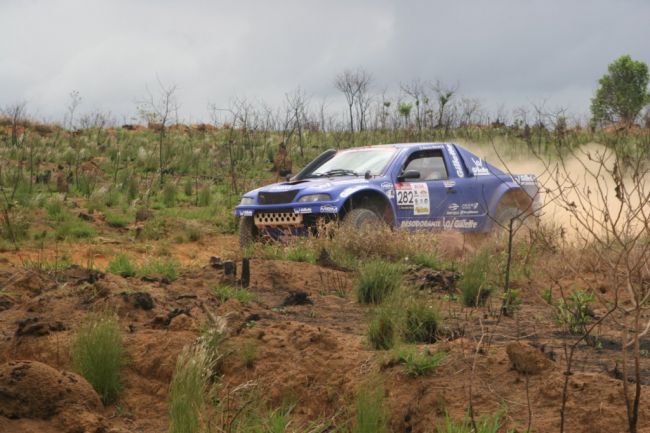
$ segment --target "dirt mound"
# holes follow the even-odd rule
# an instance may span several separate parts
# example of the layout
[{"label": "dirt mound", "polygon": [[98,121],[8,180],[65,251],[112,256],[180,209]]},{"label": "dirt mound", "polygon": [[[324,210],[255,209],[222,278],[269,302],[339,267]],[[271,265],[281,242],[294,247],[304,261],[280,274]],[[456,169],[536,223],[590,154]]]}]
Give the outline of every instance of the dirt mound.
[{"label": "dirt mound", "polygon": [[549,368],[551,363],[551,361],[543,355],[541,351],[529,345],[523,344],[516,342],[507,344],[506,351],[514,369],[520,373],[529,374],[537,374]]},{"label": "dirt mound", "polygon": [[73,373],[57,370],[45,364],[34,361],[13,361],[0,365],[0,415],[13,420],[23,419],[36,420],[53,420],[55,425],[64,432],[99,432],[105,430],[102,417],[96,413],[103,409],[100,399],[89,383],[81,377]]}]

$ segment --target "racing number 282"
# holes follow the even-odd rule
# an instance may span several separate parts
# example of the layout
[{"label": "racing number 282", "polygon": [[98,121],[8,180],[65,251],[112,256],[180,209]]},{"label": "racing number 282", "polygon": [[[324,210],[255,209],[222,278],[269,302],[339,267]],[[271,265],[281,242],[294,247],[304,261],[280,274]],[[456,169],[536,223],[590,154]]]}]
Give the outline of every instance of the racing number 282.
[{"label": "racing number 282", "polygon": [[414,194],[412,190],[397,190],[397,202],[398,206],[412,206],[414,202]]}]

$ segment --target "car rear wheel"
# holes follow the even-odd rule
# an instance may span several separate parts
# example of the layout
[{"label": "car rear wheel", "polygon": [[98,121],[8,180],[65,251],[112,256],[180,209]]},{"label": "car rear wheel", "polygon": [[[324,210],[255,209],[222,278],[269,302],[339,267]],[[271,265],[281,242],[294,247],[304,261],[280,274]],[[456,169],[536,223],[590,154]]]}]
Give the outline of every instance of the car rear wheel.
[{"label": "car rear wheel", "polygon": [[380,227],[384,225],[384,220],[373,210],[366,208],[356,208],[349,211],[344,218],[344,226],[356,230],[366,230]]},{"label": "car rear wheel", "polygon": [[258,237],[258,231],[254,224],[253,217],[248,216],[244,217],[241,217],[239,223],[239,235],[240,247],[243,249],[248,247],[254,243]]}]

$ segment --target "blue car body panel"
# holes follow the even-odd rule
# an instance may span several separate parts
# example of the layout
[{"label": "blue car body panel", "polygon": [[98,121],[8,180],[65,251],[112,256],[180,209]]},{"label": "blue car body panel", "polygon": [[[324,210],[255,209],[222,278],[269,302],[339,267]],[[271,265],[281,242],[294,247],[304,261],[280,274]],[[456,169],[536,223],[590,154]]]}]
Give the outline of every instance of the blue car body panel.
[{"label": "blue car body panel", "polygon": [[[276,212],[292,212],[296,214],[315,216],[336,216],[349,207],[349,201],[360,194],[379,194],[387,201],[393,226],[401,228],[470,231],[486,231],[492,228],[498,205],[505,194],[516,190],[525,193],[535,204],[538,191],[535,176],[531,174],[519,175],[507,174],[460,146],[450,143],[416,143],[412,144],[379,145],[396,149],[395,153],[381,174],[367,178],[363,176],[339,176],[311,178],[268,185],[246,193],[244,197],[251,204],[241,204],[235,208],[235,216],[240,217],[251,217],[259,213]],[[439,180],[416,180],[399,182],[397,179],[410,155],[417,151],[433,150],[441,152],[445,162],[448,178]],[[284,193],[293,198],[289,201],[276,204],[258,204],[260,194]],[[298,202],[302,196],[327,193],[330,199],[304,203]]]}]

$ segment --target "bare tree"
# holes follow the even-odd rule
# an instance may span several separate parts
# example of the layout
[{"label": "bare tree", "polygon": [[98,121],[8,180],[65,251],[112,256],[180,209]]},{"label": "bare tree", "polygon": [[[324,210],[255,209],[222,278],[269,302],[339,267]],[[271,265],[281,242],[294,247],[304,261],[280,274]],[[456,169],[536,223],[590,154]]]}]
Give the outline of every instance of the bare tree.
[{"label": "bare tree", "polygon": [[3,114],[8,118],[10,122],[11,132],[11,144],[15,147],[19,147],[19,128],[24,122],[26,115],[26,101],[21,102],[8,106],[2,110]]},{"label": "bare tree", "polygon": [[371,74],[361,68],[354,71],[347,69],[336,76],[334,83],[336,88],[344,94],[348,106],[350,131],[352,134],[354,131],[354,112],[356,108],[359,125],[359,130],[363,130],[365,126],[365,120],[368,109],[370,105],[370,99],[369,90],[372,79]]},{"label": "bare tree", "polygon": [[421,140],[422,135],[422,131],[426,109],[429,103],[429,97],[427,91],[427,85],[418,78],[416,78],[409,83],[400,85],[401,90],[413,99],[413,102],[415,106],[415,121],[418,132],[418,136]]},{"label": "bare tree", "polygon": [[147,88],[147,97],[139,103],[138,108],[141,117],[158,132],[159,164],[160,186],[164,186],[164,143],[167,127],[170,117],[173,113],[177,113],[179,106],[176,97],[177,86],[173,84],[168,86],[159,79],[157,80],[158,90],[155,94]]},{"label": "bare tree", "polygon": [[294,129],[296,129],[298,133],[299,148],[301,157],[304,157],[303,128],[307,115],[306,116],[308,99],[303,90],[299,86],[293,93],[284,95],[288,106],[288,110],[291,114],[294,125]]}]

